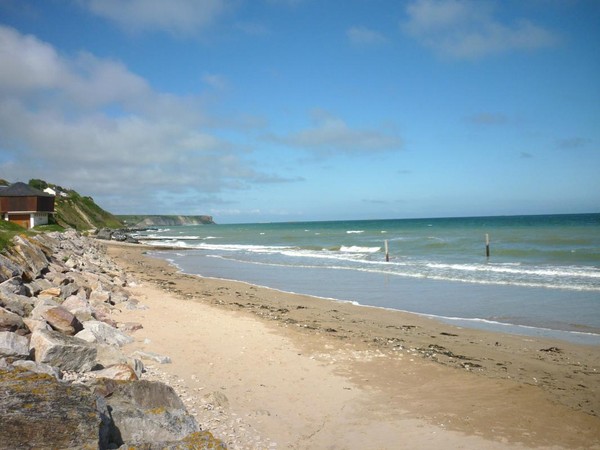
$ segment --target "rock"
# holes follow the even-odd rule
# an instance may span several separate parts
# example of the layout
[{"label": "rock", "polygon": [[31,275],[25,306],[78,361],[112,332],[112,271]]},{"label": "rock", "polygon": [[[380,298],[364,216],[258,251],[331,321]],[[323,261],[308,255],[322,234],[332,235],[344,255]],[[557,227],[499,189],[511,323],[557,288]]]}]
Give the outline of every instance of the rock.
[{"label": "rock", "polygon": [[96,361],[98,365],[104,368],[119,364],[126,364],[133,369],[139,379],[141,377],[144,370],[144,366],[141,360],[136,358],[126,356],[120,349],[114,346],[103,344],[97,344],[97,357]]},{"label": "rock", "polygon": [[61,288],[59,287],[50,287],[39,292],[38,297],[60,297],[61,295]]},{"label": "rock", "polygon": [[81,287],[80,288],[79,284],[73,282],[65,285],[61,286],[60,291],[60,297],[64,299],[65,299],[73,295],[77,294]]},{"label": "rock", "polygon": [[45,278],[41,278],[32,281],[24,285],[27,290],[27,295],[32,297],[39,295],[39,293],[46,289],[52,288],[53,284]]},{"label": "rock", "polygon": [[31,312],[35,304],[36,299],[29,297],[17,294],[15,294],[3,291],[0,291],[0,305],[6,309],[22,317],[28,316]]},{"label": "rock", "polygon": [[103,392],[107,393],[106,402],[111,412],[111,416],[113,421],[110,435],[110,440],[118,445],[135,445],[139,443],[152,443],[164,441],[177,441],[200,430],[196,421],[186,410],[181,400],[172,388],[162,383],[142,380],[133,382],[117,382],[110,380],[98,380],[94,391],[98,394]]},{"label": "rock", "polygon": [[64,371],[86,372],[91,370],[95,364],[97,352],[95,346],[81,339],[74,337],[64,335],[56,331],[38,330],[32,334],[30,344],[30,349],[34,351],[35,361],[39,363],[45,363],[59,368]]},{"label": "rock", "polygon": [[105,323],[100,321],[87,321],[83,323],[84,329],[89,331],[94,334],[98,342],[105,343],[105,344],[121,346],[133,342],[133,338]]},{"label": "rock", "polygon": [[103,369],[93,371],[88,374],[98,378],[107,378],[115,380],[119,380],[130,381],[138,380],[138,376],[133,368],[126,364],[116,364]]},{"label": "rock", "polygon": [[23,284],[23,280],[19,277],[14,277],[1,283],[0,284],[0,292],[11,294],[26,295],[27,291]]},{"label": "rock", "polygon": [[126,322],[118,325],[118,329],[124,332],[133,332],[143,328],[143,326],[141,323],[133,322]]},{"label": "rock", "polygon": [[112,230],[105,228],[99,230],[96,236],[97,239],[106,240],[111,240],[112,236]]},{"label": "rock", "polygon": [[44,313],[48,310],[60,306],[57,302],[51,299],[45,298],[38,298],[37,302],[30,315],[31,318],[37,320],[44,320]]},{"label": "rock", "polygon": [[144,360],[150,360],[156,362],[160,364],[167,364],[172,362],[170,357],[158,354],[153,352],[143,351],[138,350],[133,353],[132,356],[137,357]]},{"label": "rock", "polygon": [[33,240],[27,239],[17,234],[12,241],[13,245],[7,249],[9,258],[13,260],[16,264],[20,266],[23,271],[21,277],[26,281],[31,281],[41,276],[43,272],[47,270],[49,263],[48,258],[44,250],[50,254],[50,250]]},{"label": "rock", "polygon": [[47,364],[39,363],[34,362],[36,361],[24,360],[17,360],[12,363],[12,366],[22,368],[29,371],[37,373],[47,374],[54,377],[55,379],[60,380],[62,376],[61,372],[55,367],[51,366]]},{"label": "rock", "polygon": [[19,265],[18,265],[10,259],[0,254],[0,283],[5,281],[14,277],[22,277],[23,271]]},{"label": "rock", "polygon": [[37,330],[42,329],[47,330],[51,330],[51,327],[43,320],[38,320],[30,318],[24,318],[23,321],[28,329],[32,333]]},{"label": "rock", "polygon": [[64,300],[61,306],[65,308],[73,314],[81,322],[85,321],[92,320],[94,311],[88,301],[83,296],[75,295],[71,296]]},{"label": "rock", "polygon": [[229,405],[229,401],[227,397],[223,393],[219,391],[215,391],[206,395],[201,399],[204,403],[212,405],[214,407],[223,408],[227,408]]},{"label": "rock", "polygon": [[29,355],[29,343],[28,339],[13,332],[3,331],[5,332],[0,332],[0,357],[15,357],[21,359],[26,359]]},{"label": "rock", "polygon": [[82,325],[76,317],[72,313],[62,306],[58,306],[47,310],[41,315],[52,328],[64,334],[72,336],[83,329]]},{"label": "rock", "polygon": [[20,368],[9,370],[0,370],[0,410],[1,424],[0,431],[2,448],[23,449],[41,448],[82,449],[108,448],[109,415],[103,398],[99,403],[96,396],[86,387],[79,385],[73,385],[59,382],[51,376],[28,371]]},{"label": "rock", "polygon": [[90,298],[89,296],[90,303],[95,305],[96,304],[109,303],[111,299],[111,295],[110,291],[101,291],[95,290],[90,293]]},{"label": "rock", "polygon": [[26,327],[21,317],[14,313],[9,311],[1,306],[0,309],[0,331],[9,331],[26,330]]}]

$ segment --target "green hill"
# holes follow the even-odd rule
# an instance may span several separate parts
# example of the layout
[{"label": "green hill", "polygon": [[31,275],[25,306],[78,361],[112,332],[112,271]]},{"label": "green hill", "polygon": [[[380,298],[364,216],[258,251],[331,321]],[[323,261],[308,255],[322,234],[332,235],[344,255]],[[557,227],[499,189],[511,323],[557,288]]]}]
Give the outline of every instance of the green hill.
[{"label": "green hill", "polygon": [[97,229],[102,228],[119,228],[123,226],[120,220],[110,213],[104,210],[96,204],[92,198],[88,196],[82,196],[76,191],[69,189],[37,179],[31,179],[28,184],[33,187],[38,189],[43,190],[49,187],[56,192],[54,222],[62,227],[66,228],[70,227],[79,230]]}]

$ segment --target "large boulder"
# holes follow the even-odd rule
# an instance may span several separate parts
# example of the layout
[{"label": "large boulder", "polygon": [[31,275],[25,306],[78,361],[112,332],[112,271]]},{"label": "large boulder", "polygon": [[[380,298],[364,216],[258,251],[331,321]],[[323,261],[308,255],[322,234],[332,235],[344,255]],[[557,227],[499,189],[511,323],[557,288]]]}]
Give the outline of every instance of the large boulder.
[{"label": "large boulder", "polygon": [[62,378],[61,372],[55,367],[51,366],[47,364],[39,363],[29,360],[17,360],[12,363],[12,366],[24,369],[32,372],[50,375],[58,380]]},{"label": "large boulder", "polygon": [[0,331],[8,331],[27,330],[22,318],[18,315],[0,306]]},{"label": "large boulder", "polygon": [[41,292],[54,286],[52,283],[44,278],[39,278],[25,284],[24,286],[27,290],[27,296],[37,296]]},{"label": "large boulder", "polygon": [[[96,342],[112,345],[121,346],[133,342],[133,338],[119,330],[101,321],[87,321],[83,323],[83,328],[94,335],[96,339]],[[89,333],[85,333],[86,340]]]},{"label": "large boulder", "polygon": [[29,342],[27,338],[12,332],[3,331],[5,332],[0,332],[0,357],[15,357],[21,359],[26,359],[29,355]]},{"label": "large boulder", "polygon": [[4,281],[4,282],[0,283],[0,292],[10,294],[27,295],[27,290],[24,285],[22,278],[17,276]]},{"label": "large boulder", "polygon": [[36,299],[34,298],[12,293],[0,290],[0,305],[6,309],[22,317],[25,317],[29,315],[35,305]]},{"label": "large boulder", "polygon": [[54,377],[17,368],[12,370],[0,370],[0,447],[8,449],[56,448],[67,449],[90,449],[107,448],[109,414],[103,401],[98,402],[97,396],[84,386],[58,382]]},{"label": "large boulder", "polygon": [[172,388],[162,383],[142,380],[133,382],[118,382],[106,380],[99,380],[96,389],[96,393],[104,393],[113,423],[110,435],[110,441],[120,445],[126,444],[130,445],[166,441],[178,441],[193,433],[198,432],[200,428],[195,419],[186,410],[181,400]]},{"label": "large boulder", "polygon": [[44,315],[47,310],[60,306],[56,301],[49,298],[38,298],[36,302],[35,306],[31,312],[30,317],[36,320],[45,320]]},{"label": "large boulder", "polygon": [[22,278],[26,281],[31,281],[41,276],[47,269],[49,265],[49,261],[48,256],[52,254],[49,249],[38,242],[30,240],[22,236],[16,235],[12,241],[13,245],[8,249],[9,257],[18,265],[23,269]]},{"label": "large boulder", "polygon": [[81,322],[69,311],[65,307],[59,306],[46,310],[42,315],[43,319],[54,329],[64,334],[72,336],[83,329]]},{"label": "large boulder", "polygon": [[99,230],[96,236],[97,239],[106,240],[111,240],[113,231],[107,228],[104,228]]},{"label": "large boulder", "polygon": [[23,269],[17,264],[13,261],[5,256],[0,254],[0,283],[5,281],[14,277],[21,277],[23,273]]},{"label": "large boulder", "polygon": [[64,371],[88,372],[95,366],[97,353],[96,347],[92,344],[78,338],[64,335],[56,331],[50,331],[41,329],[34,332],[31,337],[30,344],[30,350],[34,351],[35,362],[44,363],[55,366]]}]

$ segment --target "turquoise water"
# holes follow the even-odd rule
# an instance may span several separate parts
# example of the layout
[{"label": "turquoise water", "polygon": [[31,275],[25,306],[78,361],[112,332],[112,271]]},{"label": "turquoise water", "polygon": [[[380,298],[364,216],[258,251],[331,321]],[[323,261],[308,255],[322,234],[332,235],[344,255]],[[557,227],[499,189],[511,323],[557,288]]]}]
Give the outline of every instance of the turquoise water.
[{"label": "turquoise water", "polygon": [[[187,273],[244,281],[287,291],[434,316],[461,326],[480,327],[513,333],[547,336],[585,343],[600,344],[600,214],[431,219],[279,223],[175,227],[144,232],[150,243],[165,244],[191,249],[187,251],[162,251],[155,254],[169,260]],[[486,258],[486,233],[490,240],[490,257]],[[385,241],[389,248],[389,262],[385,254]]]}]

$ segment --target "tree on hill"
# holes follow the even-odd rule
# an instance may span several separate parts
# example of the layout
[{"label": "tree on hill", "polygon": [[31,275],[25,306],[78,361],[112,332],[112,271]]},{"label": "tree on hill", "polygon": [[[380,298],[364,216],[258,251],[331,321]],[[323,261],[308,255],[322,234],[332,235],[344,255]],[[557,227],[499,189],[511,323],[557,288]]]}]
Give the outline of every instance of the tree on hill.
[{"label": "tree on hill", "polygon": [[3,179],[0,179],[0,186],[9,186],[10,184],[9,182]]},{"label": "tree on hill", "polygon": [[48,183],[43,180],[39,179],[30,179],[28,183],[29,185],[30,186],[41,191],[42,191],[48,187]]}]

